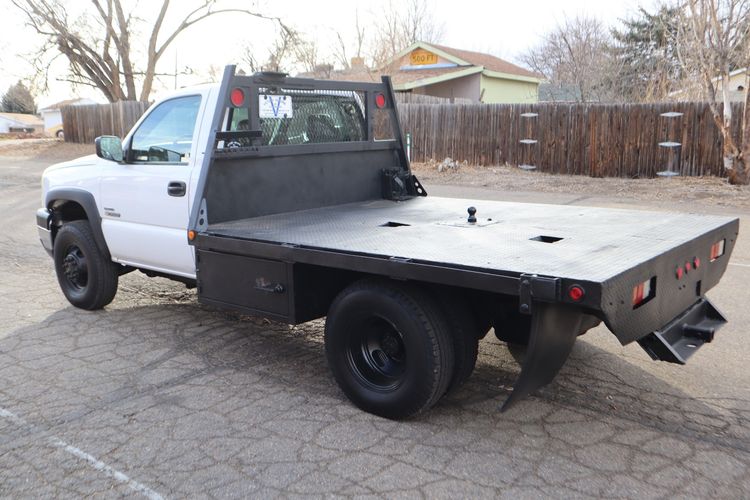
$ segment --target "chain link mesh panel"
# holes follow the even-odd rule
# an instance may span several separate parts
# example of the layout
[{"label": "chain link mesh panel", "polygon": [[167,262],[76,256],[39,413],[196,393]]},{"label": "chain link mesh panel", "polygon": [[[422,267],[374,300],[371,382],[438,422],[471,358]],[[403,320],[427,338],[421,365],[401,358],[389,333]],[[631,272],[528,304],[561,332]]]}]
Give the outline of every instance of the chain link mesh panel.
[{"label": "chain link mesh panel", "polygon": [[[281,113],[276,117],[261,116],[259,120],[261,134],[260,145],[289,145],[323,143],[363,141],[367,140],[367,126],[365,116],[365,93],[354,91],[316,90],[302,90],[259,88],[259,99],[274,98],[284,96],[291,100],[291,117]],[[234,109],[229,127],[229,131],[243,131],[250,130],[250,121],[247,108]],[[226,147],[242,147],[251,145],[251,139],[241,138],[227,144]],[[259,107],[261,103],[251,103],[251,106]],[[257,111],[251,108],[251,113]]]}]

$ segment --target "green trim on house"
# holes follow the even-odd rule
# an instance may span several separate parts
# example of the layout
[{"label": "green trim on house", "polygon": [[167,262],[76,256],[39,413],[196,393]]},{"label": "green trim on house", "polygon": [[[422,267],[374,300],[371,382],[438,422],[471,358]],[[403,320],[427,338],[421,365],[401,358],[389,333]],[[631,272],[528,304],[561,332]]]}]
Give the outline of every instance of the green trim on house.
[{"label": "green trim on house", "polygon": [[488,77],[519,81],[534,83],[540,84],[543,80],[539,78],[529,77],[507,73],[500,72],[488,70],[483,70],[483,75]]},{"label": "green trim on house", "polygon": [[452,72],[442,75],[434,77],[421,79],[399,84],[394,84],[393,87],[395,91],[403,91],[430,85],[463,77],[482,72],[484,68],[480,66],[478,67],[470,67],[466,69]]}]

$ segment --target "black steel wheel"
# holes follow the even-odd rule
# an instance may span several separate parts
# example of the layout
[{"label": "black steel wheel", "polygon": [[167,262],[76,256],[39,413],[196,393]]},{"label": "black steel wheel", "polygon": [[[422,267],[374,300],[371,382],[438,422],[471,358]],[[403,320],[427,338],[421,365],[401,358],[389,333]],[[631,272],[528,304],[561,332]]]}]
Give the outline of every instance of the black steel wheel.
[{"label": "black steel wheel", "polygon": [[119,271],[117,265],[103,255],[96,244],[91,228],[87,221],[75,221],[64,224],[59,230],[55,239],[53,253],[56,272],[60,287],[69,302],[76,307],[89,310],[100,309],[112,301],[117,291]]},{"label": "black steel wheel", "polygon": [[453,374],[454,355],[448,322],[433,299],[417,287],[402,283],[377,280],[364,280],[350,286],[339,294],[330,308],[325,327],[325,346],[328,363],[339,386],[351,401],[365,411],[388,418],[397,419],[411,417],[433,406],[445,392]]}]

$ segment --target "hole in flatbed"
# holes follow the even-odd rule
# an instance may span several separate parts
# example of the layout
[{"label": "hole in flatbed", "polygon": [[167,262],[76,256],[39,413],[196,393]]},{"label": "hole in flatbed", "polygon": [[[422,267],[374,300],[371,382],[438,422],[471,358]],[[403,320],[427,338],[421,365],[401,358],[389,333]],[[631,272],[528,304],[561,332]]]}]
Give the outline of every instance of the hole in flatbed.
[{"label": "hole in flatbed", "polygon": [[702,288],[702,283],[700,279],[696,284],[696,296],[700,297],[701,296]]},{"label": "hole in flatbed", "polygon": [[563,239],[562,237],[557,237],[551,236],[542,235],[530,238],[531,241],[538,241],[546,243],[554,243]]},{"label": "hole in flatbed", "polygon": [[409,226],[411,225],[407,223],[403,223],[390,221],[381,225],[381,227],[394,227]]}]

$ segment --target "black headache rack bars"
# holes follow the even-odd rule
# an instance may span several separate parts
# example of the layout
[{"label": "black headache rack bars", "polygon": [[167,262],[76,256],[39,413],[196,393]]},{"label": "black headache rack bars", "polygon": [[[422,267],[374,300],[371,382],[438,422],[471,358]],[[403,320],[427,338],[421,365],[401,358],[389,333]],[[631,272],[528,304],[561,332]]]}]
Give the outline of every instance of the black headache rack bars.
[{"label": "black headache rack bars", "polygon": [[[393,150],[398,159],[398,168],[384,169],[381,180],[383,197],[387,199],[401,199],[414,196],[426,196],[426,192],[411,172],[400,122],[395,106],[395,97],[389,76],[383,76],[381,83],[332,81],[287,77],[285,73],[262,72],[247,76],[235,74],[236,65],[227,65],[224,70],[219,89],[207,144],[207,150],[202,160],[201,170],[195,192],[195,199],[189,219],[188,229],[195,234],[206,230],[209,222],[206,199],[206,187],[209,171],[216,160],[260,157],[264,156],[368,151],[377,150]],[[366,136],[364,140],[310,144],[297,144],[266,146],[258,144],[262,134],[258,105],[261,89],[274,92],[281,91],[292,94],[313,91],[334,94],[346,92],[355,93],[362,96],[358,101],[366,124]],[[393,139],[388,140],[374,140],[374,111],[387,112]],[[248,130],[223,130],[228,119],[228,112],[241,108],[248,109]],[[235,141],[243,141],[242,146]],[[218,147],[221,142],[225,147]],[[226,146],[234,142],[230,148]]]}]

